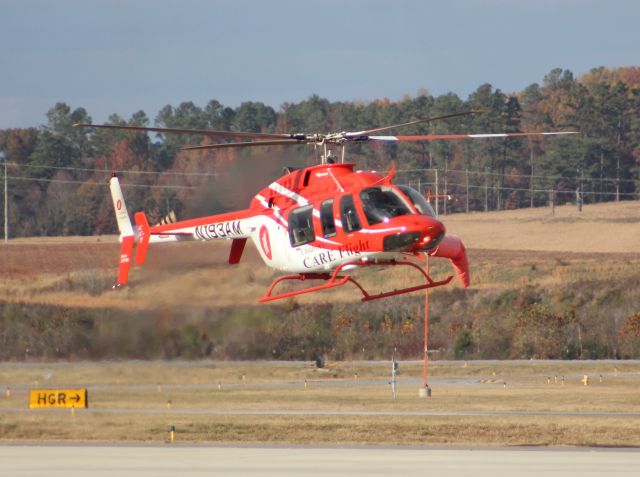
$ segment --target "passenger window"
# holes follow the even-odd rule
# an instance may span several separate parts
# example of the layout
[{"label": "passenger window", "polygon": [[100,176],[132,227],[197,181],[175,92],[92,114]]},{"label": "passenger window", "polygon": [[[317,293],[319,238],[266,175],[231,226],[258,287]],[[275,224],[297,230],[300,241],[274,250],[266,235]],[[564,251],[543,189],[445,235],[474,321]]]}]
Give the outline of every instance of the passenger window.
[{"label": "passenger window", "polygon": [[313,206],[309,205],[307,206],[292,210],[289,216],[289,232],[290,242],[293,247],[304,245],[314,241],[315,237],[312,220]]},{"label": "passenger window", "polygon": [[324,237],[330,237],[336,235],[335,221],[333,213],[333,199],[330,199],[322,202],[320,210],[320,219],[322,228],[322,232]]},{"label": "passenger window", "polygon": [[340,205],[342,225],[344,232],[348,233],[356,231],[361,229],[361,224],[354,203],[353,196],[349,195],[341,197]]}]

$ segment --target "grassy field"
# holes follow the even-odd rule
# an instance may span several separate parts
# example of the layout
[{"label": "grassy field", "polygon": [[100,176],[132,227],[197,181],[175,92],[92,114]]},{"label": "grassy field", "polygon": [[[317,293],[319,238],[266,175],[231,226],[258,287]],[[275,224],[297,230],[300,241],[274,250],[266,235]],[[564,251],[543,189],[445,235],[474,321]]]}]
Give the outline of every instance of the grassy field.
[{"label": "grassy field", "polygon": [[[432,398],[418,398],[421,364],[401,364],[398,399],[391,400],[388,363],[338,362],[321,371],[302,363],[259,364],[245,363],[116,362],[64,364],[0,364],[0,442],[68,441],[165,443],[170,426],[176,426],[178,442],[373,444],[398,444],[640,446],[640,367],[637,363],[581,362],[457,363],[431,363]],[[0,247],[0,302],[55,305],[72,308],[118,308],[124,310],[190,307],[194,309],[254,305],[276,274],[264,266],[251,245],[239,267],[227,266],[228,243],[189,243],[150,247],[147,266],[132,271],[130,287],[116,292],[111,290],[120,249],[114,237],[13,240]],[[608,297],[600,284],[637,282],[640,268],[640,210],[636,201],[587,206],[579,213],[571,206],[556,207],[554,217],[546,208],[478,214],[460,214],[442,217],[449,231],[462,237],[469,250],[473,290],[493,292],[516,288],[550,289],[569,283],[593,283],[605,305],[628,296],[624,290]],[[91,408],[87,411],[31,411],[27,409],[28,388],[89,387]],[[359,297],[351,288],[315,294],[301,299],[299,303],[356,302]],[[365,274],[372,286],[396,286],[408,278],[393,270]],[[434,260],[431,267],[436,278],[451,273],[448,263]],[[589,387],[579,381],[585,373],[591,377]],[[432,298],[435,304],[443,292],[436,290]],[[632,302],[626,314],[636,311]]]},{"label": "grassy field", "polygon": [[588,205],[584,206],[580,213],[574,205],[555,207],[553,216],[548,207],[482,213],[456,214],[442,217],[448,232],[460,235],[468,248],[479,249],[522,250],[552,252],[564,251],[593,254],[610,253],[638,253],[640,249],[640,203],[636,201],[625,201]]},{"label": "grassy field", "polygon": [[[321,371],[306,363],[135,363],[120,363],[35,365],[7,364],[0,366],[0,385],[11,390],[0,398],[0,442],[52,441],[109,442],[166,442],[170,426],[175,426],[177,442],[324,444],[411,444],[601,446],[640,446],[640,362],[434,363],[431,367],[433,394],[429,399],[417,396],[422,367],[416,363],[400,363],[398,398],[393,401],[388,380],[389,363],[332,363]],[[90,410],[27,410],[28,388],[72,388],[85,386],[89,389]],[[588,387],[580,381],[585,373],[591,377]]]}]

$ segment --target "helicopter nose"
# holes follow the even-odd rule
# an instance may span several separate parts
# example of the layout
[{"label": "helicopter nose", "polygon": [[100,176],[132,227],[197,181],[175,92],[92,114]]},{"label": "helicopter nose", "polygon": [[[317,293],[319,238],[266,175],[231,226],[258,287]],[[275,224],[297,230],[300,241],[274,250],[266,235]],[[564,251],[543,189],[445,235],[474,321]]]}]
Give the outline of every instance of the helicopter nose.
[{"label": "helicopter nose", "polygon": [[425,216],[414,217],[411,223],[403,223],[404,231],[400,233],[390,234],[383,239],[383,247],[384,251],[403,251],[410,252],[428,250],[435,248],[441,242],[445,235],[445,229],[443,224],[439,221],[433,218]]},{"label": "helicopter nose", "polygon": [[446,231],[443,223],[438,220],[429,217],[425,217],[427,223],[422,236],[418,243],[416,244],[420,250],[430,250],[438,246],[445,236]]}]

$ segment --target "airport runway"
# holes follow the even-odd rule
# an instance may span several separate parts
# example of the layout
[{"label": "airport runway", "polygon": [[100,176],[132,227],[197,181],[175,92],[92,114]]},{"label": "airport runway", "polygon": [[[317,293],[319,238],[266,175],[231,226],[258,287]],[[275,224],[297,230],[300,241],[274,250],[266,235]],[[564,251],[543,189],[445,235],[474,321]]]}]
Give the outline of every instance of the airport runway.
[{"label": "airport runway", "polygon": [[321,476],[325,475],[374,476],[400,475],[405,476],[471,476],[475,477],[528,476],[636,476],[640,467],[640,452],[636,450],[604,449],[488,448],[457,449],[453,448],[401,448],[367,447],[338,448],[330,447],[292,447],[148,446],[0,446],[0,476],[15,477],[39,476],[56,477],[110,477],[114,475],[147,477],[220,475],[231,476]]}]

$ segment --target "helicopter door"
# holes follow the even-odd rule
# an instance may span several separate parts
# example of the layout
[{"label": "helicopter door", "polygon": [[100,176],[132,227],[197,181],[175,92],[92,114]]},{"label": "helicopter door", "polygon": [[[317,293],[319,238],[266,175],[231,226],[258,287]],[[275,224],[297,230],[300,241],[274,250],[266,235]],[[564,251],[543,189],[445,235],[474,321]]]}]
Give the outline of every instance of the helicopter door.
[{"label": "helicopter door", "polygon": [[361,223],[357,213],[352,195],[346,195],[341,198],[340,203],[341,217],[343,230],[345,233],[349,233],[357,231],[361,229]]},{"label": "helicopter door", "polygon": [[320,219],[322,230],[323,235],[325,238],[330,237],[336,235],[335,219],[333,213],[333,199],[323,201],[320,208]]}]

